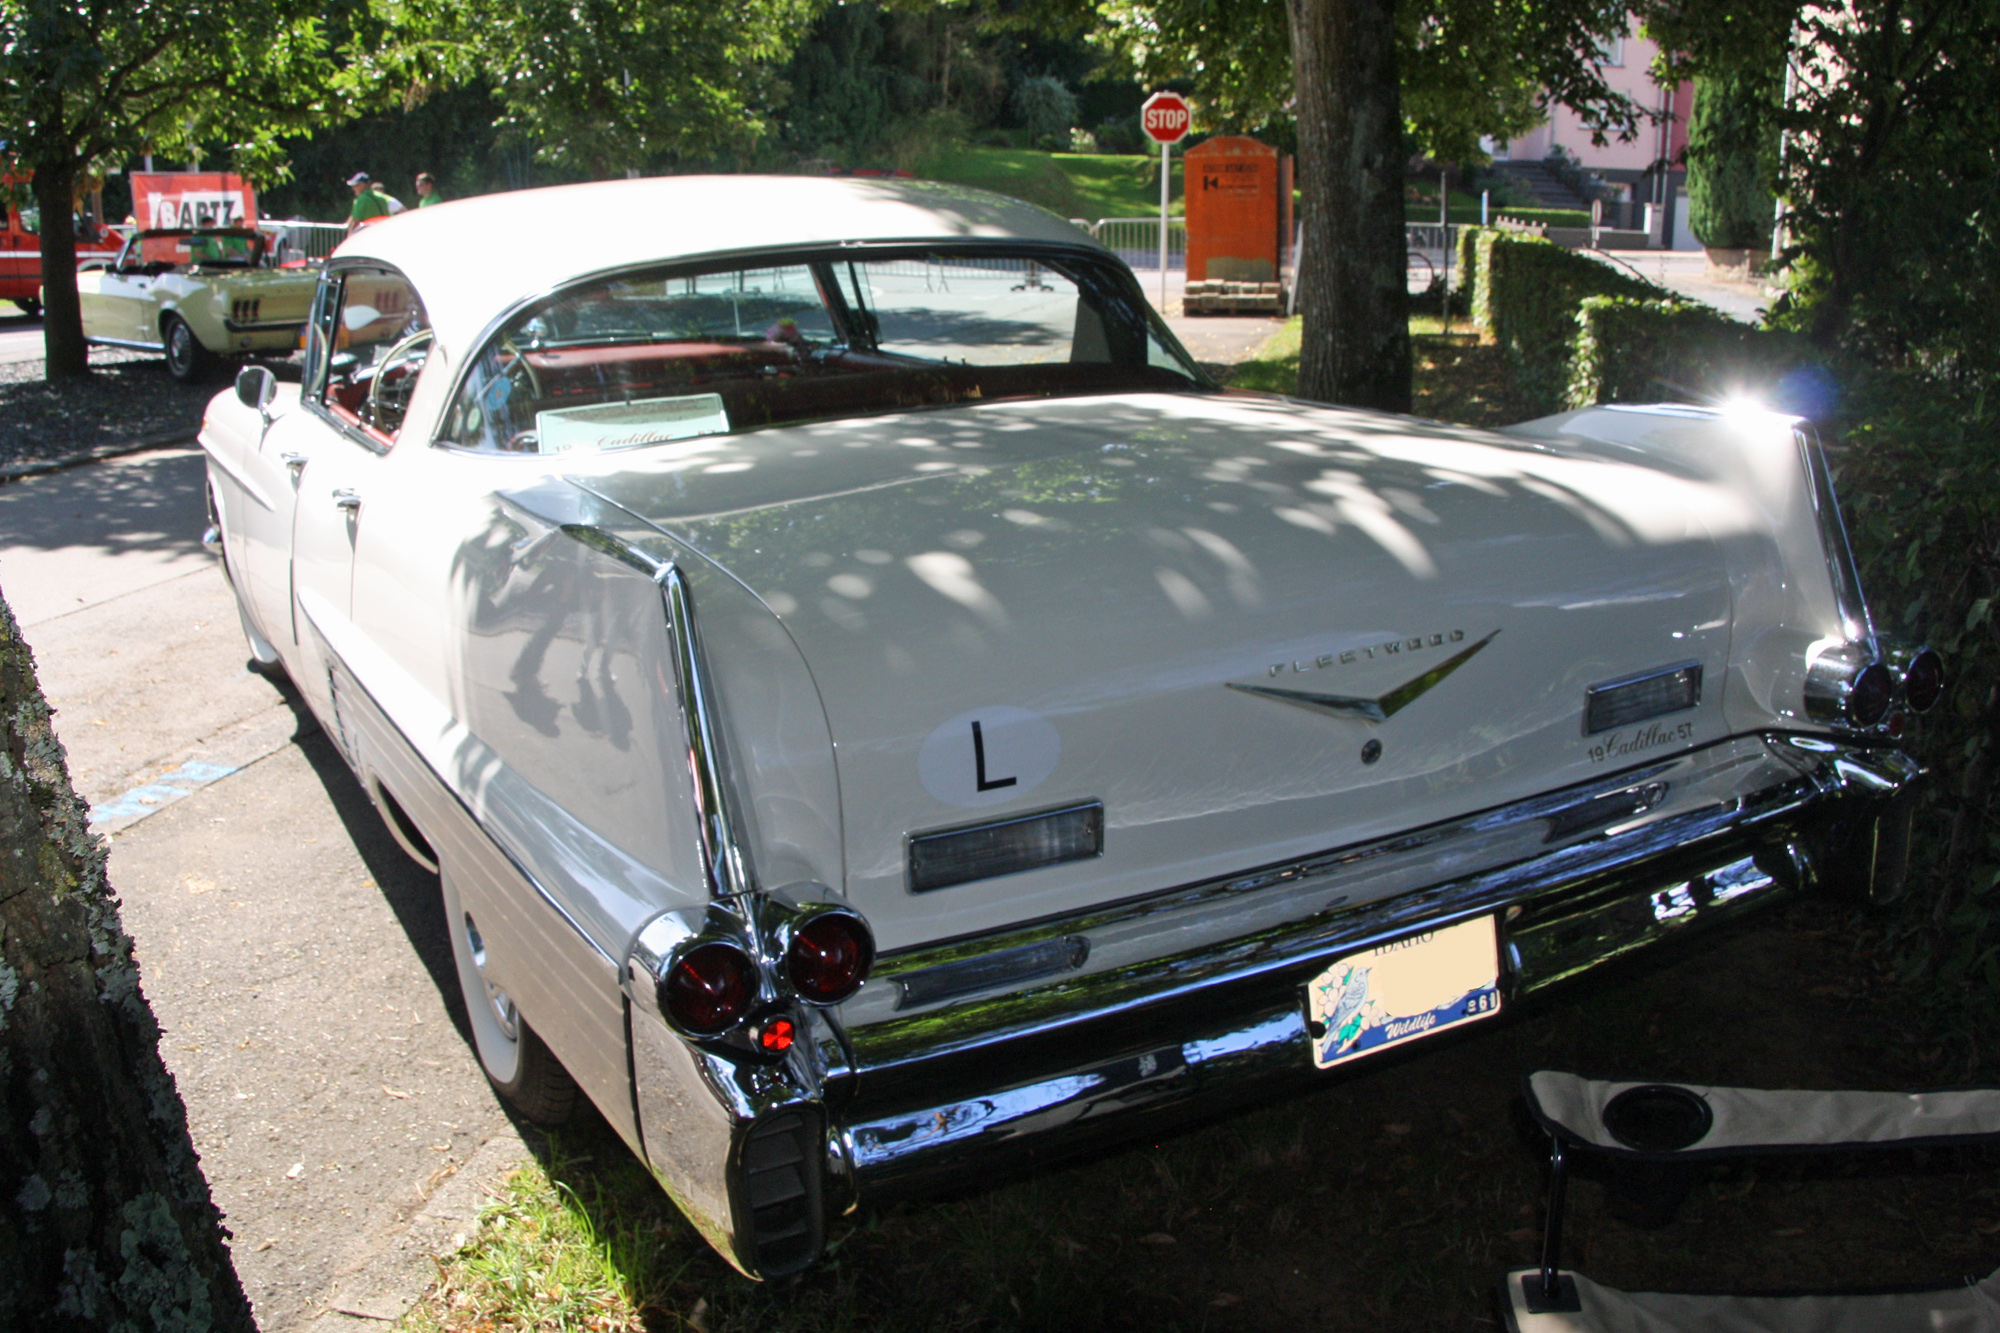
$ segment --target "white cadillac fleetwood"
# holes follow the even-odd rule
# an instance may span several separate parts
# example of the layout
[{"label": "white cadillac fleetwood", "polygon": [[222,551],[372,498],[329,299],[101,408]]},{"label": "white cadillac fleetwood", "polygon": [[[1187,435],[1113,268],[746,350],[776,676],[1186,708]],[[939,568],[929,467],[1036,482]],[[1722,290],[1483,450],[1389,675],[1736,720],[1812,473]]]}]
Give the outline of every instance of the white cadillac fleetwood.
[{"label": "white cadillac fleetwood", "polygon": [[1379,1050],[1479,1021],[1595,964],[1805,888],[1884,899],[1901,887],[1916,766],[1892,740],[1941,690],[1938,657],[1881,643],[1865,607],[1819,443],[1802,422],[1758,411],[1596,408],[1493,433],[1216,389],[1165,329],[1117,258],[1058,217],[980,192],[902,182],[680,177],[505,194],[402,215],[350,238],[321,276],[299,390],[249,367],[204,422],[214,528],[255,658],[289,673],[409,854],[438,873],[480,1062],[528,1118],[559,1122],[581,1088],[719,1251],[749,1276],[796,1273],[821,1253],[830,1220],[859,1205],[1277,1094]]}]

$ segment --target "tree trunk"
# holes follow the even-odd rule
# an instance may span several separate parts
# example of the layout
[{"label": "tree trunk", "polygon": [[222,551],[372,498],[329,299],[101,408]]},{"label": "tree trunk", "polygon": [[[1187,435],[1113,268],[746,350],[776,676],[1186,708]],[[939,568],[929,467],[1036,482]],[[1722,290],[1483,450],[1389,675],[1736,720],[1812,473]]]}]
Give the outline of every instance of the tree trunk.
[{"label": "tree trunk", "polygon": [[76,179],[74,162],[66,160],[53,167],[46,163],[37,163],[32,187],[40,209],[40,241],[45,353],[45,377],[52,381],[85,377],[89,374],[87,347],[83,338],[76,281],[74,201]]},{"label": "tree trunk", "polygon": [[[86,832],[87,811],[72,789],[27,650],[10,611],[0,600],[0,1328],[60,1331],[179,1328],[254,1333],[252,1316],[226,1249],[224,1232],[188,1133],[183,1104],[158,1052],[159,1029],[139,986],[139,976],[105,876],[104,843]],[[57,196],[65,221],[70,200]]]},{"label": "tree trunk", "polygon": [[1400,412],[1410,411],[1412,394],[1403,195],[1403,127],[1395,62],[1395,0],[1289,0],[1297,98],[1298,168],[1303,197],[1304,252],[1298,282],[1303,325],[1299,378],[1301,397]]}]

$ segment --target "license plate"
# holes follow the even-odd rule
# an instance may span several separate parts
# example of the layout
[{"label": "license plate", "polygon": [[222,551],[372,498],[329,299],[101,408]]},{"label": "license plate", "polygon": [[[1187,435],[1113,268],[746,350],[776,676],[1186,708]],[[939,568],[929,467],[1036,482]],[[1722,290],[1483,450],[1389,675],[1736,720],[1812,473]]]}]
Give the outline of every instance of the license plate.
[{"label": "license plate", "polygon": [[1308,983],[1306,1001],[1316,1067],[1328,1068],[1384,1048],[1497,1014],[1501,1006],[1498,982],[1497,930],[1494,917],[1483,916],[1369,949],[1338,960]]}]

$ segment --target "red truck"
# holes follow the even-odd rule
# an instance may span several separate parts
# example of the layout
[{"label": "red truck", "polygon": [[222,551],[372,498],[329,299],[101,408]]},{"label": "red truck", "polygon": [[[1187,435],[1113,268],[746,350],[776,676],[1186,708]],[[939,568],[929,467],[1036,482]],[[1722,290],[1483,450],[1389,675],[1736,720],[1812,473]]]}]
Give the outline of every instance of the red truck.
[{"label": "red truck", "polygon": [[[32,317],[41,313],[41,252],[37,209],[25,190],[29,178],[24,175],[0,174],[0,197],[5,199],[4,231],[0,231],[0,298],[14,303]],[[116,259],[123,237],[101,226],[89,240],[79,233],[76,244],[77,259]]]}]

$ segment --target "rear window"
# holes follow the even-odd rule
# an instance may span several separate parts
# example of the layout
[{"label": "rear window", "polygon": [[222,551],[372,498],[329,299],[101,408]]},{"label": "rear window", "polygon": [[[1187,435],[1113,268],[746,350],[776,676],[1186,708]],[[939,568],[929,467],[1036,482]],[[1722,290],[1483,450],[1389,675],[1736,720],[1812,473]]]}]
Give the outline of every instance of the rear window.
[{"label": "rear window", "polygon": [[1114,262],[1085,254],[1052,256],[1000,249],[874,249],[788,257],[782,262],[667,268],[582,283],[528,307],[499,330],[475,358],[446,421],[447,440],[484,450],[545,453],[622,448],[768,425],[999,398],[1192,388],[1204,383],[1200,374],[1153,316],[1130,276]]}]

